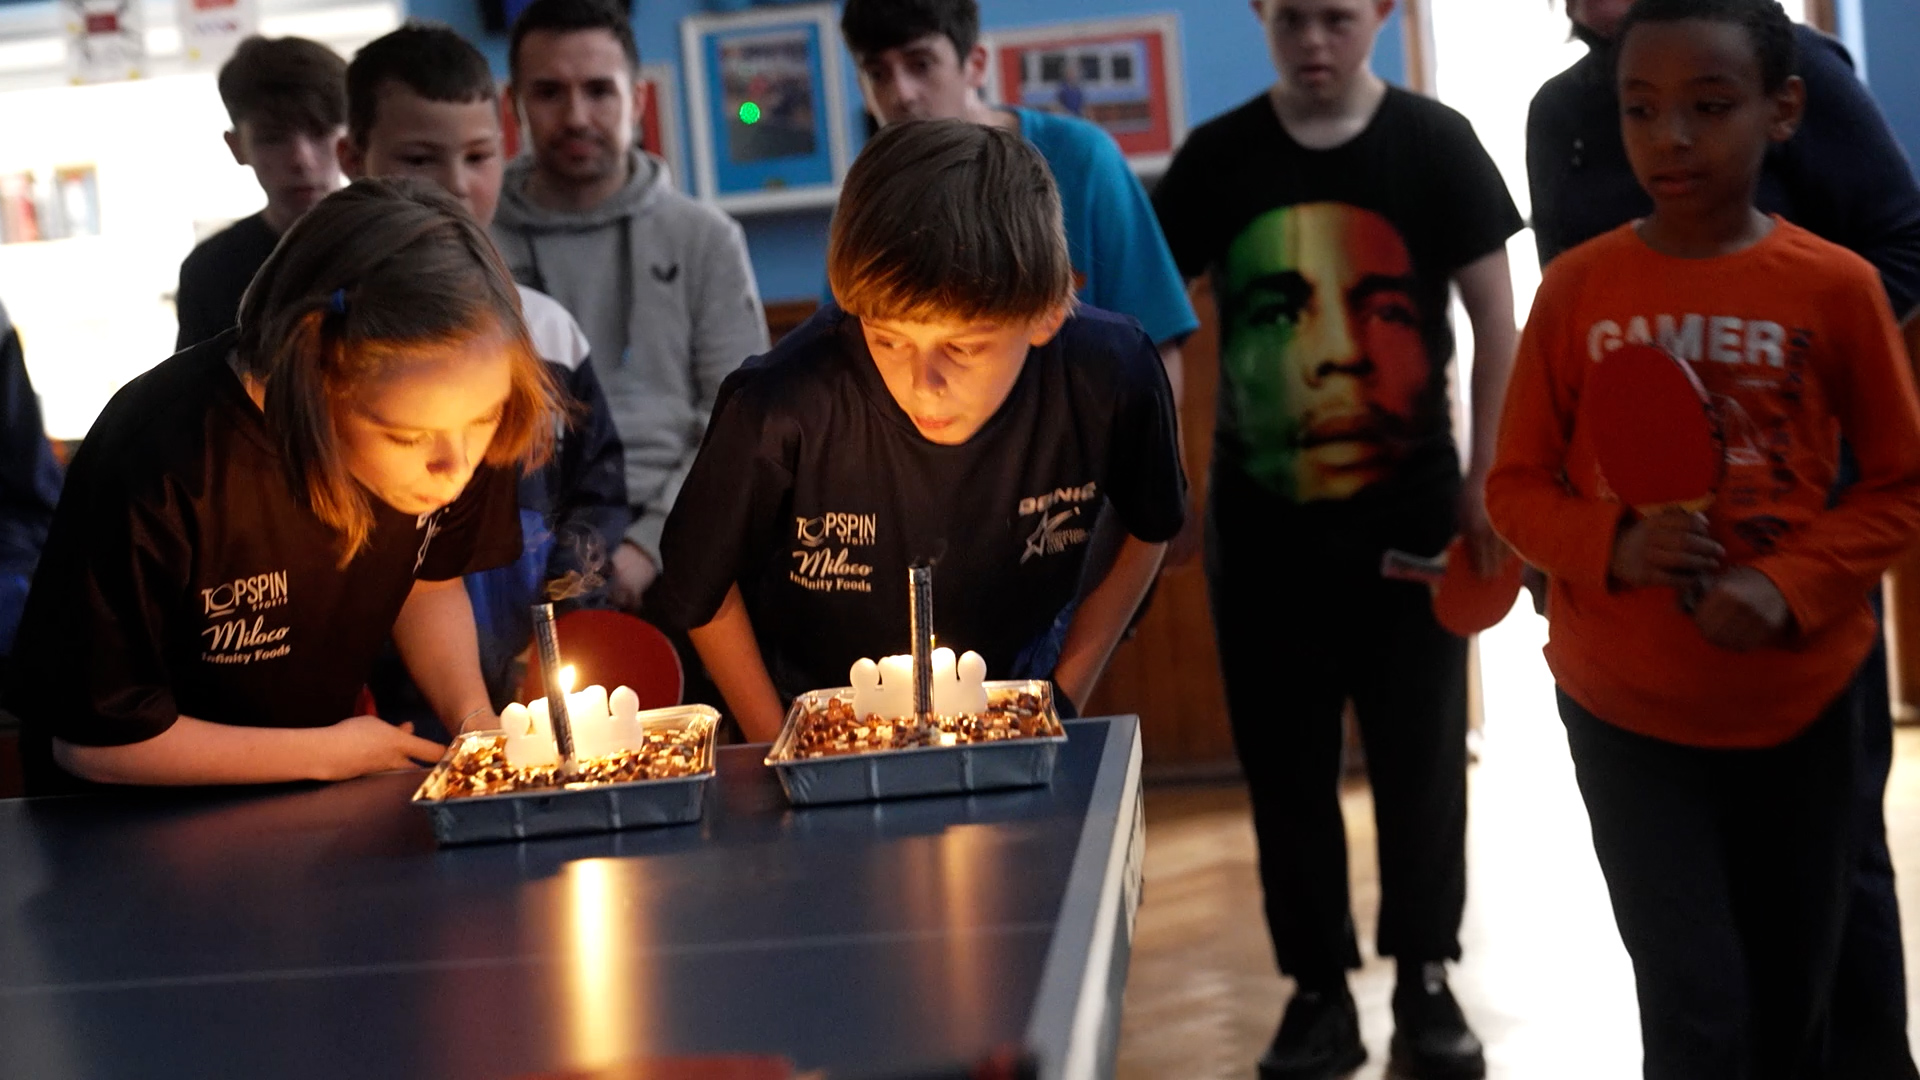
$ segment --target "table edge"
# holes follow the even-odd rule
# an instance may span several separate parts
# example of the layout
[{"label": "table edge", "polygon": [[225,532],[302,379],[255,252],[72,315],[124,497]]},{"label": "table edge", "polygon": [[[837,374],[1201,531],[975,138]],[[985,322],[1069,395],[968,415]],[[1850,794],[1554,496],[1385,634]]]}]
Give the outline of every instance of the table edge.
[{"label": "table edge", "polygon": [[1111,1004],[1108,994],[1116,936],[1123,913],[1124,880],[1134,856],[1140,835],[1142,749],[1137,715],[1094,718],[1068,724],[1106,722],[1105,743],[1089,804],[1027,1030],[1027,1043],[1036,1055],[1045,1080],[1091,1080],[1099,1075],[1102,1038]]}]

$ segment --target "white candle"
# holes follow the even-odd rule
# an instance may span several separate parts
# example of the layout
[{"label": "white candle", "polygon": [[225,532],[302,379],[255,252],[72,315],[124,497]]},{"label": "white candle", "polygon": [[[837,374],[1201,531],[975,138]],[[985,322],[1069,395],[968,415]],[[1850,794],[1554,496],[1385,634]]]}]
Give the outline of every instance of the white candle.
[{"label": "white candle", "polygon": [[976,715],[986,712],[988,703],[983,684],[986,671],[985,660],[972,650],[956,658],[952,649],[943,647],[935,650],[933,655],[934,677],[933,704],[935,714],[945,716]]},{"label": "white candle", "polygon": [[912,717],[915,713],[914,691],[913,687],[914,667],[911,655],[897,655],[884,658],[880,662],[882,674],[882,692],[880,716],[893,719]]},{"label": "white candle", "polygon": [[[879,661],[863,658],[852,666],[848,677],[854,691],[853,704],[856,715],[862,718],[875,715],[885,719],[906,719],[914,714],[912,657],[907,655],[882,657]],[[933,652],[933,707],[936,714],[949,716],[983,713],[987,707],[987,697],[983,685],[986,673],[985,661],[976,653],[971,651],[956,657],[952,649],[943,647]]]},{"label": "white candle", "polygon": [[[609,756],[625,749],[636,749],[643,743],[643,730],[638,718],[638,694],[624,685],[610,692],[597,684],[579,692],[566,694],[577,759]],[[557,743],[552,730],[548,698],[542,697],[527,705],[511,704],[502,713],[508,763],[515,767],[552,766],[559,762]],[[561,687],[570,688],[574,679],[573,668],[562,669]]]},{"label": "white candle", "polygon": [[506,753],[509,765],[518,768],[554,765],[558,763],[558,754],[548,717],[545,699],[540,699],[531,707],[516,703],[508,705],[501,715],[506,738]]},{"label": "white candle", "polygon": [[568,695],[569,716],[574,727],[577,755],[582,759],[608,756],[619,748],[615,742],[610,717],[608,692],[603,686],[593,685],[582,691]]},{"label": "white candle", "polygon": [[627,686],[618,686],[609,697],[609,705],[614,744],[619,749],[636,749],[641,746],[644,733],[638,720],[639,702],[637,693]]}]

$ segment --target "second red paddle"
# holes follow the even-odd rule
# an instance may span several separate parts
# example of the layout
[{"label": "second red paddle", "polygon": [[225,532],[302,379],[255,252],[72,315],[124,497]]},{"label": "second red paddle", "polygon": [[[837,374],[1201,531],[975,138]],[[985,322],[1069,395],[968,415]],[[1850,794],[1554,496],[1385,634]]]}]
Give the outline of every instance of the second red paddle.
[{"label": "second red paddle", "polygon": [[1510,553],[1493,576],[1484,578],[1474,571],[1463,540],[1457,537],[1441,555],[1427,558],[1392,549],[1382,557],[1381,576],[1391,579],[1421,582],[1432,587],[1434,615],[1446,630],[1460,637],[1470,637],[1499,623],[1511,611],[1521,587],[1522,562]]}]

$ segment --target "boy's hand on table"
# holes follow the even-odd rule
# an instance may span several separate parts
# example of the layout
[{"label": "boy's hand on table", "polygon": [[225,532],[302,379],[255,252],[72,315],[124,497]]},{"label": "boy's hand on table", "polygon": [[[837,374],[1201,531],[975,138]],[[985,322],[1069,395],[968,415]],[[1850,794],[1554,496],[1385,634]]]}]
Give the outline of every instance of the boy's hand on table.
[{"label": "boy's hand on table", "polygon": [[411,722],[394,726],[375,716],[357,716],[323,729],[325,751],[315,763],[315,778],[330,781],[344,780],[379,772],[411,768],[439,760],[445,748],[439,744],[414,735]]},{"label": "boy's hand on table", "polygon": [[1640,518],[1616,534],[1609,570],[1610,578],[1622,585],[1636,588],[1666,586],[1687,589],[1699,576],[1719,572],[1725,549],[1710,537],[1705,515],[1675,509]]},{"label": "boy's hand on table", "polygon": [[1707,641],[1719,648],[1741,652],[1775,644],[1788,634],[1792,620],[1791,610],[1777,586],[1760,571],[1743,566],[1733,569],[1710,582],[1694,609],[1694,621]]}]

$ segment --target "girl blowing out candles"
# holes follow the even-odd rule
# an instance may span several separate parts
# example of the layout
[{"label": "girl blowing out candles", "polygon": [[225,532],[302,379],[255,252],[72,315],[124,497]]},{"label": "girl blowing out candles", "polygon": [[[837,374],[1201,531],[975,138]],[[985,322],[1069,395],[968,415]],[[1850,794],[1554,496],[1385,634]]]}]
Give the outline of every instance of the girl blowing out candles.
[{"label": "girl blowing out candles", "polygon": [[513,284],[481,227],[437,187],[365,180],[326,199],[290,230],[245,294],[238,328],[167,360],[117,393],[76,455],[20,627],[17,671],[6,705],[21,717],[30,790],[54,792],[83,780],[125,784],[212,784],[348,778],[438,757],[439,746],[364,713],[357,702],[373,659],[389,633],[434,710],[453,732],[493,722],[478,664],[474,621],[460,575],[509,563],[520,552],[515,465],[541,461],[551,448],[560,398],[527,338]]}]

